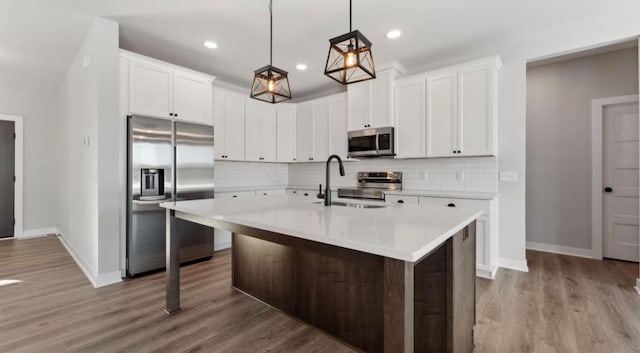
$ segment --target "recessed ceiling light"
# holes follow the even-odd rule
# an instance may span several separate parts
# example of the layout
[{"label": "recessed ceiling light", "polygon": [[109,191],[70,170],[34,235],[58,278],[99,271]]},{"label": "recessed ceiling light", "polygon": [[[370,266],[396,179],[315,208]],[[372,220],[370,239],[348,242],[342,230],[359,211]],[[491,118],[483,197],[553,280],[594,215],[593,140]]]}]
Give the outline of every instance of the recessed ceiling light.
[{"label": "recessed ceiling light", "polygon": [[393,29],[386,33],[387,38],[391,39],[395,39],[401,36],[402,32],[400,29]]},{"label": "recessed ceiling light", "polygon": [[303,71],[307,69],[307,65],[305,64],[299,63],[301,64],[297,64],[296,67],[297,70]]},{"label": "recessed ceiling light", "polygon": [[218,44],[214,42],[210,41],[206,41],[202,44],[207,48],[212,49],[216,49],[218,46]]}]

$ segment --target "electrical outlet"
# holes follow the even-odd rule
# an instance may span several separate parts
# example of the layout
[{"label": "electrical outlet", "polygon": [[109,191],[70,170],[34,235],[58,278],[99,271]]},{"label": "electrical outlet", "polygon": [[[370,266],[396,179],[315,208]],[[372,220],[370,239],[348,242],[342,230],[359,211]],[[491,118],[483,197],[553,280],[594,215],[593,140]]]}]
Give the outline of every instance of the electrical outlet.
[{"label": "electrical outlet", "polygon": [[516,182],[517,180],[517,172],[515,171],[500,171],[499,176],[499,180],[503,182]]},{"label": "electrical outlet", "polygon": [[456,174],[456,180],[460,181],[464,180],[465,175],[464,171],[457,171]]},{"label": "electrical outlet", "polygon": [[428,171],[424,170],[426,171],[423,171],[421,175],[422,179],[426,181],[427,179],[428,181]]}]

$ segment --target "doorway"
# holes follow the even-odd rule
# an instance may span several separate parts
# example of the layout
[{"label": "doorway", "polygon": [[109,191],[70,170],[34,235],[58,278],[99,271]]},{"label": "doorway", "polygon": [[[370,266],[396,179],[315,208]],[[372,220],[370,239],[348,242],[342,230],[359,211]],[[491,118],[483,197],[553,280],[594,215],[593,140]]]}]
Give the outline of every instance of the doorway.
[{"label": "doorway", "polygon": [[0,120],[0,195],[2,195],[0,198],[0,238],[12,237],[15,233],[15,174],[15,121],[4,121]]},{"label": "doorway", "polygon": [[595,99],[592,104],[593,176],[592,196],[593,200],[593,244],[601,244],[594,257],[637,262],[640,260],[639,241],[640,228],[639,223],[639,187],[640,183],[639,170],[639,138],[638,95]]},{"label": "doorway", "polygon": [[[605,97],[633,97],[633,100],[605,103],[626,103],[625,107],[636,104],[638,92],[638,41],[630,41],[527,63],[526,187],[527,247],[531,249],[584,257],[602,259],[604,247],[605,211],[603,202],[606,197],[614,214],[607,213],[607,234],[612,241],[608,245],[630,244],[637,249],[638,230],[637,223],[630,215],[639,210],[632,197],[619,198],[617,192],[628,192],[627,188],[617,180],[607,181],[616,184],[611,193],[604,192],[603,165],[604,158],[603,143],[604,131],[602,110],[597,130],[593,128],[593,103]],[[637,187],[637,161],[635,172],[627,166],[611,173],[611,178],[619,178],[623,173],[628,180],[635,179]],[[614,122],[612,127],[628,132],[638,127],[625,126],[620,122]],[[616,148],[630,148],[635,142],[626,140],[629,136],[624,136],[625,141],[621,141]],[[615,113],[619,108],[606,108],[607,116]],[[635,246],[628,237],[635,229]],[[594,147],[599,151],[596,158]]]}]

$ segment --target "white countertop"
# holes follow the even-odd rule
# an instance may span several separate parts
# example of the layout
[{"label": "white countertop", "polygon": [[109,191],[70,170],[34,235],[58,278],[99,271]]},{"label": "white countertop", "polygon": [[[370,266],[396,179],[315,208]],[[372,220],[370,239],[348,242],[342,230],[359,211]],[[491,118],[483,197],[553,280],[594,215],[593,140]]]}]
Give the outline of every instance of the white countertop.
[{"label": "white countertop", "polygon": [[[488,192],[479,192],[457,191],[427,190],[411,189],[405,189],[401,190],[385,190],[384,193],[388,195],[415,196],[449,198],[467,199],[486,200],[491,200],[500,196],[500,193]],[[319,186],[302,185],[304,186],[288,186],[287,189],[317,190]],[[332,191],[337,192],[338,189],[343,187],[332,187]],[[352,186],[350,188],[354,188],[357,186]]]},{"label": "white countertop", "polygon": [[[423,205],[390,205],[384,208],[369,209],[338,206],[325,207],[315,199],[311,200],[297,197],[280,195],[246,199],[209,199],[161,203],[162,207],[207,218],[223,220],[229,223],[270,231],[286,235],[405,261],[414,262],[420,259],[477,218],[483,213],[480,209],[449,208],[441,206]],[[367,202],[348,199],[334,199],[333,201],[380,204],[380,202]]]}]

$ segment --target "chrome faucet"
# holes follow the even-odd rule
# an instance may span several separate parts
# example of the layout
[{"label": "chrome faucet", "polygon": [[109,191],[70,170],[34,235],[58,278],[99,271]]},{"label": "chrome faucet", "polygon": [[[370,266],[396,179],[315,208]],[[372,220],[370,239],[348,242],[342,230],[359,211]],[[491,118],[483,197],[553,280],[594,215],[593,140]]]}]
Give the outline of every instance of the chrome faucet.
[{"label": "chrome faucet", "polygon": [[340,157],[334,154],[328,157],[326,164],[326,180],[324,200],[324,206],[331,206],[331,200],[330,177],[330,170],[329,170],[331,159],[337,159],[339,166],[340,175],[345,176],[344,166]]}]

